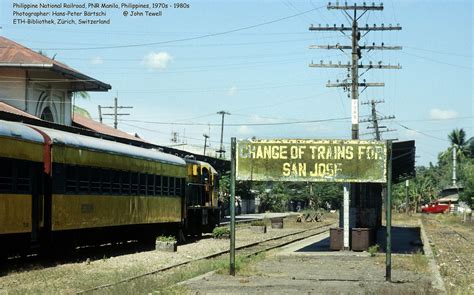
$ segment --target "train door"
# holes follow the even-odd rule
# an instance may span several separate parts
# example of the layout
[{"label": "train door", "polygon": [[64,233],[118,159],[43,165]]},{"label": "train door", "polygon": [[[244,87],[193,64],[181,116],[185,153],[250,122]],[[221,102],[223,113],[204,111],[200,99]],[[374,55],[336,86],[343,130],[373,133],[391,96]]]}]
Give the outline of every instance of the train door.
[{"label": "train door", "polygon": [[30,165],[29,170],[30,186],[32,201],[32,211],[31,222],[32,227],[31,236],[31,244],[34,246],[39,244],[41,227],[44,225],[44,208],[43,181],[43,175],[42,166],[35,163]]},{"label": "train door", "polygon": [[209,184],[210,180],[209,170],[206,168],[202,168],[202,175],[201,173],[202,180],[202,184],[203,202],[202,204],[206,206],[210,206],[210,182]]}]

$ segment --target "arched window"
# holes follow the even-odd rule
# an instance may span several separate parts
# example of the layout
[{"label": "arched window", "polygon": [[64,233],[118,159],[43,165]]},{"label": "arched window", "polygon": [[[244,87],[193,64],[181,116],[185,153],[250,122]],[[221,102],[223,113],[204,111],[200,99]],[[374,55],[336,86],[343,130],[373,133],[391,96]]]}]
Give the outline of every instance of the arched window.
[{"label": "arched window", "polygon": [[54,122],[54,120],[52,112],[50,108],[51,107],[45,107],[42,113],[40,118],[43,120],[51,122]]}]

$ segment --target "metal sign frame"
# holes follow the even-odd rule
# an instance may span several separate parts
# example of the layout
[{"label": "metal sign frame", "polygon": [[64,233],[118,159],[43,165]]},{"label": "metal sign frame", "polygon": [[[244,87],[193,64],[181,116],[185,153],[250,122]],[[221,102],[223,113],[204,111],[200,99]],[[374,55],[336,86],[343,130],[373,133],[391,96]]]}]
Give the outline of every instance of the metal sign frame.
[{"label": "metal sign frame", "polygon": [[237,140],[236,171],[236,179],[246,181],[293,181],[360,183],[386,183],[387,148],[385,142],[369,140],[333,140],[282,139],[278,140]]},{"label": "metal sign frame", "polygon": [[[387,140],[384,144],[385,150],[384,148],[383,171],[384,181],[374,181],[372,178],[365,182],[376,182],[386,183],[386,230],[386,281],[391,281],[391,226],[392,186],[392,142]],[[238,169],[237,154],[237,142],[235,137],[231,137],[231,163],[230,186],[230,255],[230,275],[235,276],[235,182]],[[350,180],[346,179],[338,180],[333,179],[322,180],[325,182],[344,182],[344,194],[349,193],[349,182],[363,182],[363,180],[359,181],[352,179]],[[349,229],[349,225],[344,223],[344,239],[348,241]],[[332,143],[336,142],[340,143],[345,142],[357,142],[373,144],[375,141],[358,141],[354,140],[348,141],[343,141],[332,141]],[[348,204],[344,204],[344,214],[348,214]],[[330,145],[331,141],[312,141],[312,143],[320,143],[324,142]],[[305,141],[293,140],[292,144],[304,143]],[[280,145],[284,141],[264,141],[267,142],[278,142]],[[278,179],[268,179],[271,180],[282,181]]]}]

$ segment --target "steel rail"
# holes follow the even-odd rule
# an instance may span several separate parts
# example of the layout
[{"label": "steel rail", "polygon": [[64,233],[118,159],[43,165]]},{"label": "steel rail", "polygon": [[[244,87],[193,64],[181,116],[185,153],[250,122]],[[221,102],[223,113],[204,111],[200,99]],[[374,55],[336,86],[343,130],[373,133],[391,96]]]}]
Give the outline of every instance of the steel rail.
[{"label": "steel rail", "polygon": [[[100,285],[89,289],[79,291],[74,294],[81,294],[88,293],[94,291],[111,287],[147,276],[152,275],[163,272],[198,261],[210,259],[229,253],[230,250],[223,250],[212,254],[206,255],[197,259],[193,259],[172,265],[163,267],[155,270],[131,277],[126,278],[112,283]],[[292,236],[306,233],[312,231],[319,230],[315,233],[312,233],[280,244],[259,250],[256,252],[246,255],[248,257],[256,255],[263,252],[271,250],[288,245],[288,244],[302,240],[312,236],[318,235],[323,233],[330,227],[335,225],[335,223],[331,223],[329,224],[322,225],[315,228],[307,229],[276,237],[271,238],[264,240],[237,247],[236,246],[236,250],[241,250],[256,246],[267,242],[279,240]]]},{"label": "steel rail", "polygon": [[[439,231],[435,232],[440,236],[451,253],[456,259],[456,262],[458,262],[462,269],[468,273],[470,272],[470,271],[467,266],[463,263],[463,259],[457,255],[451,244],[449,243],[446,232]],[[465,238],[468,243],[470,241],[466,239],[466,238],[459,233],[454,230],[450,227],[443,224],[443,226],[444,226],[452,231]],[[439,223],[442,223],[437,220],[435,220]],[[433,235],[430,236],[433,237]]]}]

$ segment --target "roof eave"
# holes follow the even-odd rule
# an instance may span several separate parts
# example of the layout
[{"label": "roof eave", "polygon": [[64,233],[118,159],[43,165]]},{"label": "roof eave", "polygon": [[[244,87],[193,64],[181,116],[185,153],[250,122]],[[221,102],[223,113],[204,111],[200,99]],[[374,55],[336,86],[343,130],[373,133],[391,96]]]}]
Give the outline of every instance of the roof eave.
[{"label": "roof eave", "polygon": [[59,72],[66,74],[78,79],[79,80],[87,80],[85,81],[80,81],[83,85],[82,89],[78,88],[77,87],[76,91],[92,91],[105,92],[111,89],[111,85],[105,83],[100,81],[81,73],[74,71],[70,70],[66,68],[55,65],[53,65],[52,69]]},{"label": "roof eave", "polygon": [[81,87],[75,87],[74,91],[92,91],[105,92],[111,89],[111,85],[105,83],[75,71],[53,64],[44,63],[40,64],[36,63],[0,63],[0,68],[14,68],[37,69],[51,69],[57,72],[65,74],[70,76],[79,80],[87,80],[85,81],[80,81]]},{"label": "roof eave", "polygon": [[17,68],[53,68],[53,64],[49,63],[51,64],[44,63],[42,64],[34,63],[0,63],[0,67]]}]

